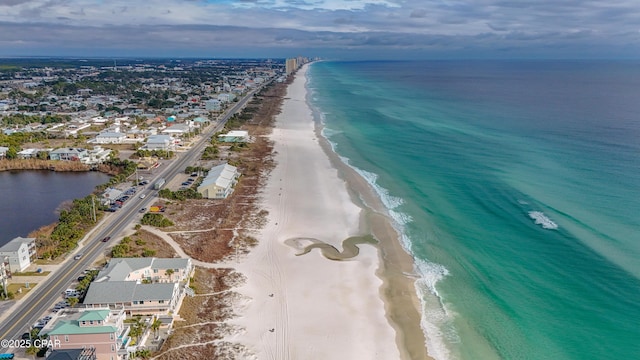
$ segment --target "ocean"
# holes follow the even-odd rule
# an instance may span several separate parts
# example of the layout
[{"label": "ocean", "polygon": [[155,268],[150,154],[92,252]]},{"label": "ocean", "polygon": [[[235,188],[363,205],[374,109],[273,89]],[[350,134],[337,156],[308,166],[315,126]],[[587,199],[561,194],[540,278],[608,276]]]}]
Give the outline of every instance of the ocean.
[{"label": "ocean", "polygon": [[312,64],[308,74],[309,101],[324,125],[323,133],[338,154],[376,188],[403,235],[404,244],[416,260],[419,279],[415,285],[423,306],[423,322],[430,354],[437,359],[640,359],[640,62],[626,61],[536,61],[319,62]]}]

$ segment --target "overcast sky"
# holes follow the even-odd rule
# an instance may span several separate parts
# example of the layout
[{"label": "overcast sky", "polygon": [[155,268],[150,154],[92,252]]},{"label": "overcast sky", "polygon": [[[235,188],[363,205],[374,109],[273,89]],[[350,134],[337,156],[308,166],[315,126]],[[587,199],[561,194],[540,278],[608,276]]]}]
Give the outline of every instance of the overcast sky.
[{"label": "overcast sky", "polygon": [[0,0],[0,56],[157,56],[180,57],[286,57],[301,55],[338,59],[493,58],[640,58],[640,0],[309,0]]}]

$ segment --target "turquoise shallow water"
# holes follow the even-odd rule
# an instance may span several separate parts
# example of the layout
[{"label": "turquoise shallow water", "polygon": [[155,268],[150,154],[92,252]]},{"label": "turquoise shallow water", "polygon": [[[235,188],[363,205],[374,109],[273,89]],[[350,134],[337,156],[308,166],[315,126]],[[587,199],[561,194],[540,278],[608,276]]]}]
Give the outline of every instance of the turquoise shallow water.
[{"label": "turquoise shallow water", "polygon": [[640,140],[640,62],[521,61],[501,62],[443,61],[439,62],[323,62],[312,64],[309,74],[310,101],[325,122],[325,134],[338,153],[374,185],[392,213],[422,276],[416,287],[423,301],[423,326],[427,332],[429,352],[439,359],[623,359],[640,358]]}]

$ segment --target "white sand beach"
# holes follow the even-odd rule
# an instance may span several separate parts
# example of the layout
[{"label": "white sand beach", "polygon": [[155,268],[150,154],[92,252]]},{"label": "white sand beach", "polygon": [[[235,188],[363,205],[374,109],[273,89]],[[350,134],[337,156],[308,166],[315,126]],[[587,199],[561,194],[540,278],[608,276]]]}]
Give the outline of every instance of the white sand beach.
[{"label": "white sand beach", "polygon": [[[382,281],[376,274],[380,264],[377,249],[368,244],[359,245],[361,252],[354,258],[342,261],[335,261],[325,258],[317,248],[302,256],[296,256],[300,251],[284,243],[289,238],[314,238],[332,245],[342,251],[342,240],[359,233],[362,210],[351,201],[346,185],[319,144],[314,128],[312,113],[306,102],[306,66],[297,72],[295,81],[290,86],[272,136],[275,146],[277,164],[264,191],[264,207],[269,211],[268,224],[258,235],[259,244],[237,267],[249,280],[238,291],[249,298],[244,309],[238,309],[239,317],[232,321],[247,329],[234,340],[251,347],[258,359],[400,359],[400,353],[396,341],[396,333],[385,315],[385,305],[381,298]],[[306,245],[309,241],[303,240],[298,243]]]}]

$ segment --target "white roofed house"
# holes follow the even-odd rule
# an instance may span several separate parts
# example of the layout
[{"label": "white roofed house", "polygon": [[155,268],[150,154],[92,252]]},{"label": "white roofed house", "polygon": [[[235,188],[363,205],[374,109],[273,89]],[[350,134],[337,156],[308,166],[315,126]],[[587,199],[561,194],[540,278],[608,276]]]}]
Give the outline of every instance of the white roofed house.
[{"label": "white roofed house", "polygon": [[0,146],[0,158],[2,158],[6,157],[6,154],[9,149],[8,147],[4,147]]},{"label": "white roofed house", "polygon": [[24,271],[36,258],[36,249],[35,238],[28,238],[16,237],[6,244],[0,247],[0,258],[8,257],[11,271],[15,272],[20,271]]},{"label": "white roofed house", "polygon": [[118,132],[102,132],[97,135],[94,142],[98,144],[121,144],[126,138],[126,134]]},{"label": "white roofed house", "polygon": [[190,132],[190,125],[182,123],[184,124],[176,124],[172,125],[161,131],[164,134],[176,136],[181,136]]},{"label": "white roofed house", "polygon": [[88,156],[88,152],[87,149],[77,148],[59,148],[61,149],[56,149],[50,152],[50,160],[65,160],[78,161]]},{"label": "white roofed house", "polygon": [[143,149],[148,150],[175,150],[175,139],[169,135],[153,135],[148,137],[146,144],[143,147]]},{"label": "white roofed house", "polygon": [[226,163],[212,168],[208,173],[207,177],[201,183],[197,190],[204,198],[213,199],[223,199],[227,197],[231,194],[240,174],[238,173],[237,168]]},{"label": "white roofed house", "polygon": [[98,307],[123,308],[128,314],[167,314],[176,310],[179,300],[188,284],[190,278],[193,273],[193,265],[190,258],[117,258],[111,260],[97,276],[95,280],[90,286],[83,302],[86,307]]},{"label": "white roofed house", "polygon": [[218,139],[223,142],[245,142],[249,141],[249,138],[248,131],[240,130],[232,130],[234,131],[230,131],[226,134],[224,134],[218,135]]}]

